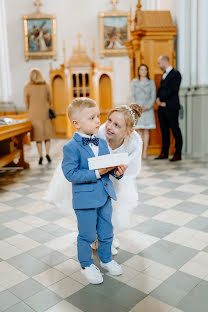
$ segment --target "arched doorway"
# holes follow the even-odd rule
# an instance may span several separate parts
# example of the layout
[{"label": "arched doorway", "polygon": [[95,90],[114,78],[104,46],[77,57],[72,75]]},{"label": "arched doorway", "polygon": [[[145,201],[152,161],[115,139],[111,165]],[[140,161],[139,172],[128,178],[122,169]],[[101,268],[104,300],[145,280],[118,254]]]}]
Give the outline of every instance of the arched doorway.
[{"label": "arched doorway", "polygon": [[112,85],[111,80],[109,76],[105,74],[102,74],[99,80],[99,100],[100,116],[101,123],[104,123],[107,119],[107,114],[109,110],[113,107],[112,96]]},{"label": "arched doorway", "polygon": [[67,129],[66,118],[65,97],[65,93],[64,82],[61,76],[57,75],[58,76],[55,76],[52,82],[53,98],[53,107],[56,113],[56,117],[54,121],[55,125],[56,136],[65,136],[66,134]]}]

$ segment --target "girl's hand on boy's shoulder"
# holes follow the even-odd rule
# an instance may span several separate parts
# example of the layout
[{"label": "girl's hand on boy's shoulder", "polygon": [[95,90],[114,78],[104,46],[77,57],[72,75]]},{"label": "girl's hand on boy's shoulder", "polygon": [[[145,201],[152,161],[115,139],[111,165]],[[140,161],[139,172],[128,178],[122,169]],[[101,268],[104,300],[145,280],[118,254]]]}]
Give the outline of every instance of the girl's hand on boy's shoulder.
[{"label": "girl's hand on boy's shoulder", "polygon": [[100,175],[101,176],[112,170],[116,168],[116,166],[112,167],[98,169],[98,171]]},{"label": "girl's hand on boy's shoulder", "polygon": [[120,165],[120,167],[119,165],[115,171],[115,173],[118,177],[119,176],[123,175],[126,170],[128,167],[128,165]]}]

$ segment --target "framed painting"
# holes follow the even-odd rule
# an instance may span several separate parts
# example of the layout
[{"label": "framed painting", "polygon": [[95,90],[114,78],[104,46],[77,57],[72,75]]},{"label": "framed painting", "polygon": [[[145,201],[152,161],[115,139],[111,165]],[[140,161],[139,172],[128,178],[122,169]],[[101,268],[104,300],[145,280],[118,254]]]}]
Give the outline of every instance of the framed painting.
[{"label": "framed painting", "polygon": [[23,15],[24,41],[24,50],[25,60],[27,61],[30,59],[43,59],[52,58],[56,60],[57,53],[56,42],[56,20],[55,15],[50,15],[44,14],[39,11],[35,13],[30,15]]},{"label": "framed painting", "polygon": [[114,10],[102,13],[99,14],[99,25],[100,47],[100,57],[109,56],[120,56],[127,55],[127,50],[125,44],[130,38],[130,27],[131,19],[130,12],[125,12],[114,9]]}]

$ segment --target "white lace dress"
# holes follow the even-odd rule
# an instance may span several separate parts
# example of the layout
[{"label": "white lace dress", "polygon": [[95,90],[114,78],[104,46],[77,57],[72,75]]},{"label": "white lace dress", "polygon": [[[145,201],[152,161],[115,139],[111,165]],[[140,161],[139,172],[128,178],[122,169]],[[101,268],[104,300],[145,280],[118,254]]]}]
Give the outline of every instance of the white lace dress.
[{"label": "white lace dress", "polygon": [[[127,169],[122,179],[118,180],[111,176],[111,179],[113,183],[117,197],[117,201],[112,200],[113,212],[112,219],[112,223],[114,227],[114,231],[117,233],[122,231],[128,227],[130,220],[130,216],[133,209],[137,206],[138,202],[138,193],[136,185],[136,178],[139,173],[141,168],[142,140],[140,136],[134,131],[129,137],[125,139],[124,143],[118,148],[114,150],[109,149],[111,153],[120,153],[127,152],[129,156],[129,164]],[[56,169],[45,196],[44,200],[54,203],[62,213],[69,215],[74,213],[72,206],[72,186],[70,182],[64,177],[60,163]],[[105,131],[105,125],[101,125],[98,136],[106,140]]]}]

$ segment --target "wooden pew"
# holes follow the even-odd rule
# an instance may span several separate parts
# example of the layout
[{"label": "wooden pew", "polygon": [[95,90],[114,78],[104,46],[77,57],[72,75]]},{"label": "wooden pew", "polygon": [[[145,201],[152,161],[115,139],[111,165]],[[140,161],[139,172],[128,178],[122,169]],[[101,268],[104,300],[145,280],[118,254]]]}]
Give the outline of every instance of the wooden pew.
[{"label": "wooden pew", "polygon": [[[32,127],[31,122],[27,119],[23,119],[23,120],[15,124],[5,125],[0,125],[0,168],[5,166],[9,164],[11,166],[21,167],[25,168],[29,168],[29,163],[25,162],[24,157],[24,151],[23,147],[25,138],[27,137],[27,133],[31,131]],[[19,158],[18,162],[14,164],[13,160],[17,158]],[[10,116],[5,116],[8,117],[12,117]],[[18,118],[16,119],[20,119],[22,118]]]}]

